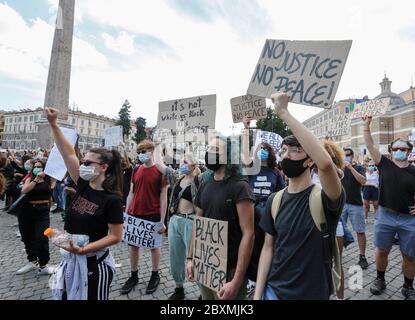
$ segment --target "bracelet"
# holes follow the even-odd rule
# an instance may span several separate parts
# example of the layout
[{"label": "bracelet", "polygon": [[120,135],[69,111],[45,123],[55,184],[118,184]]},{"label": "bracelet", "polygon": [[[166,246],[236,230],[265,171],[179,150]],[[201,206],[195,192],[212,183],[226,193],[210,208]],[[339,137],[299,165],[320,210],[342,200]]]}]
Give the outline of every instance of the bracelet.
[{"label": "bracelet", "polygon": [[187,257],[186,260],[193,260],[193,257]]}]

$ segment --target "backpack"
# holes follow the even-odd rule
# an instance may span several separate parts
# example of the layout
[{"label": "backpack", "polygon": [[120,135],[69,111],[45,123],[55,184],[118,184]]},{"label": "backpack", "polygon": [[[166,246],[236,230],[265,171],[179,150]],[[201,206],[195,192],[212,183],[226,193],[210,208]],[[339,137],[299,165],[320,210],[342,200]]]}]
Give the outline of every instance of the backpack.
[{"label": "backpack", "polygon": [[[333,288],[331,293],[335,293],[339,290],[341,283],[340,283],[342,271],[339,249],[335,237],[329,233],[329,230],[325,213],[321,197],[321,193],[322,189],[318,186],[315,185],[313,188],[309,197],[309,205],[312,218],[323,239],[323,250],[325,263],[330,265],[331,271]],[[278,192],[273,199],[271,213],[275,224],[283,195],[287,188]]]},{"label": "backpack", "polygon": [[[251,257],[247,268],[246,275],[248,279],[252,281],[256,281],[259,261],[264,241],[265,235],[264,231],[259,227],[259,223],[261,219],[261,215],[259,211],[255,206],[254,213],[254,229],[255,237],[253,249]],[[232,193],[229,187],[230,182],[244,181],[248,182],[247,178],[242,177],[234,178],[229,178],[226,188],[226,195],[227,193],[226,201],[226,205],[232,208],[233,212],[233,216],[237,217],[236,204],[233,203],[232,198]],[[229,205],[231,202],[232,206]]]}]

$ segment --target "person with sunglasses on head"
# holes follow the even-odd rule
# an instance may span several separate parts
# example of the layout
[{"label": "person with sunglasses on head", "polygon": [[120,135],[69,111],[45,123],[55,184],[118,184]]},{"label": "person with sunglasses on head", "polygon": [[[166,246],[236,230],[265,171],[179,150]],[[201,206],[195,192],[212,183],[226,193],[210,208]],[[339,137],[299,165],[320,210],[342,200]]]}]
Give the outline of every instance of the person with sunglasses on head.
[{"label": "person with sunglasses on head", "polygon": [[[154,161],[155,144],[149,140],[142,140],[137,147],[138,159],[142,164],[134,173],[131,181],[130,192],[127,198],[126,207],[127,214],[145,220],[156,223],[160,223],[161,227],[157,232],[161,234],[167,230],[164,224],[167,209],[167,193],[168,183],[164,175],[156,165]],[[121,294],[128,294],[138,283],[138,275],[139,248],[129,245],[130,253],[131,275],[121,289]],[[151,249],[152,265],[152,273],[146,289],[146,294],[151,294],[155,292],[160,283],[159,268],[161,253],[161,248]]]},{"label": "person with sunglasses on head", "polygon": [[413,145],[409,141],[398,139],[392,142],[390,146],[391,154],[391,160],[386,157],[376,148],[371,134],[370,127],[372,120],[371,116],[363,118],[364,124],[364,136],[366,145],[379,172],[379,208],[374,230],[374,239],[376,250],[376,260],[377,276],[370,289],[371,293],[375,295],[379,295],[386,289],[385,274],[388,263],[388,257],[394,241],[395,235],[398,235],[400,248],[402,256],[402,266],[404,277],[404,283],[401,291],[406,300],[415,300],[415,291],[413,285],[415,273],[415,168],[409,164],[408,158],[413,149]]},{"label": "person with sunglasses on head", "polygon": [[[115,265],[109,247],[121,242],[123,230],[122,185],[121,157],[117,150],[93,149],[86,153],[80,165],[75,149],[65,137],[57,123],[58,111],[52,108],[45,108],[46,113],[56,145],[65,162],[69,175],[77,186],[77,191],[66,212],[64,229],[70,234],[85,235],[89,236],[89,243],[81,247],[71,242],[69,246],[62,248],[74,255],[86,264],[86,268],[79,272],[71,274],[65,273],[65,285],[86,278],[87,282],[86,299],[91,300],[108,300],[109,288],[115,273]],[[70,297],[64,293],[61,298],[65,299]],[[82,288],[86,284],[82,282],[78,285]],[[74,279],[74,274],[79,275],[79,279]]]},{"label": "person with sunglasses on head", "polygon": [[16,274],[20,275],[38,268],[38,275],[48,275],[52,274],[54,270],[47,265],[50,259],[48,238],[42,234],[50,225],[50,216],[49,214],[53,187],[55,182],[43,172],[46,164],[41,160],[33,160],[33,169],[29,172],[30,176],[25,181],[22,187],[21,193],[26,195],[27,202],[24,205],[18,217],[19,229],[25,249],[29,263],[18,270]]},{"label": "person with sunglasses on head", "polygon": [[[305,300],[328,300],[334,289],[332,278],[332,258],[325,249],[329,239],[330,248],[336,245],[335,240],[335,233],[344,201],[345,194],[336,167],[331,157],[318,140],[307,128],[292,116],[288,110],[289,96],[284,93],[276,93],[271,96],[277,116],[286,123],[294,135],[286,137],[282,143],[281,152],[282,160],[281,165],[284,172],[289,179],[288,188],[278,194],[281,201],[278,209],[272,210],[276,194],[271,195],[267,202],[265,214],[261,220],[260,225],[266,233],[263,247],[259,263],[254,299]],[[316,193],[326,216],[326,223],[321,228],[324,233],[319,230],[314,221],[310,207],[310,197]],[[311,167],[317,166],[322,189],[314,186],[311,177]],[[330,237],[325,238],[327,230]]]},{"label": "person with sunglasses on head", "polygon": [[358,264],[363,269],[368,269],[368,263],[366,257],[366,247],[367,243],[366,234],[366,226],[362,196],[362,188],[366,183],[366,170],[358,163],[354,159],[354,151],[350,148],[344,148],[345,160],[344,178],[341,180],[346,193],[346,202],[343,209],[342,216],[342,220],[346,225],[349,217],[350,219],[353,230],[356,231],[359,249],[359,259]]}]

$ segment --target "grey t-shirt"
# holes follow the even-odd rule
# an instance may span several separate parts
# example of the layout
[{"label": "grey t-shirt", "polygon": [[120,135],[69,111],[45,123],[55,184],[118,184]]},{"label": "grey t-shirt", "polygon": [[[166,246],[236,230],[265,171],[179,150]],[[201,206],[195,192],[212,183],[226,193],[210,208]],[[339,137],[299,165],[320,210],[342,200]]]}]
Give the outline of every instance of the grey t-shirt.
[{"label": "grey t-shirt", "polygon": [[[274,290],[278,298],[282,300],[325,300],[329,298],[332,285],[330,267],[324,263],[323,240],[320,232],[315,225],[309,209],[309,198],[313,185],[300,193],[290,194],[285,190],[275,224],[271,214],[272,203],[275,193],[268,199],[265,214],[261,220],[260,225],[263,230],[275,238],[273,259],[268,277],[268,283]],[[344,202],[345,194],[343,189],[341,197],[336,201],[331,201],[322,190],[322,199],[326,214],[328,226],[331,235],[335,234],[335,230]]]}]

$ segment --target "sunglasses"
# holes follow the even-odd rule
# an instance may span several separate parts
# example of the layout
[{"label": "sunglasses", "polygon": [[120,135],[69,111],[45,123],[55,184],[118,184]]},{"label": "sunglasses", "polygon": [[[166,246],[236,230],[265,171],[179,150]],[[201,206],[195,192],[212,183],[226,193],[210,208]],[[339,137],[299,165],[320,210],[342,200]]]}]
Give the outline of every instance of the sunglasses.
[{"label": "sunglasses", "polygon": [[407,152],[410,150],[406,148],[392,148],[392,151],[395,152],[399,150],[403,152]]},{"label": "sunglasses", "polygon": [[137,154],[145,154],[148,152],[145,150],[140,150],[142,151],[137,151]]},{"label": "sunglasses", "polygon": [[349,154],[345,154],[346,157],[351,157],[353,155]]},{"label": "sunglasses", "polygon": [[91,164],[95,164],[102,165],[102,163],[91,161],[85,160],[87,161],[82,161],[81,164],[87,167],[91,165]]}]

